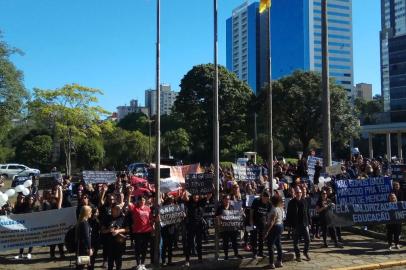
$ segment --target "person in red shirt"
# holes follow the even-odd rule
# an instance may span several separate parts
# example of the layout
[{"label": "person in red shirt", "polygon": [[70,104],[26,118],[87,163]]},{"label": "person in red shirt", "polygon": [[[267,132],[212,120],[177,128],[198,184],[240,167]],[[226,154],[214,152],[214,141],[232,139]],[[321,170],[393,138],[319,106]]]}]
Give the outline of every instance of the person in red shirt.
[{"label": "person in red shirt", "polygon": [[135,254],[137,266],[137,270],[142,270],[146,269],[144,264],[148,248],[148,243],[150,244],[151,258],[153,258],[153,239],[152,235],[153,227],[153,214],[151,209],[146,203],[146,197],[142,196],[139,199],[137,204],[129,204],[129,213],[131,214],[132,222],[131,230],[132,236],[135,242]]}]

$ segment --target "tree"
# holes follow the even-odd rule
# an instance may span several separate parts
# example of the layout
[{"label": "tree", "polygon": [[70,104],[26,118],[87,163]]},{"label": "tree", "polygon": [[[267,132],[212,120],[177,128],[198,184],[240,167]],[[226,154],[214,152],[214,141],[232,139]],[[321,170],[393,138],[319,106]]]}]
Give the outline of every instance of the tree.
[{"label": "tree", "polygon": [[87,169],[92,170],[100,167],[103,162],[105,153],[104,146],[102,140],[98,138],[84,138],[79,141],[78,146],[76,151],[76,155],[77,167],[83,169]]},{"label": "tree", "polygon": [[180,129],[169,131],[163,134],[162,146],[163,152],[164,153],[166,153],[168,157],[170,156],[174,156],[181,159],[187,158],[187,157],[190,153],[190,140],[189,135],[185,129],[181,128]]},{"label": "tree", "polygon": [[102,94],[101,90],[86,87],[75,84],[68,84],[60,88],[53,90],[48,90],[34,89],[34,101],[30,103],[30,107],[32,107],[36,114],[46,121],[50,121],[54,126],[55,131],[63,146],[65,157],[66,174],[71,174],[71,170],[72,166],[71,157],[75,147],[81,139],[88,137],[97,137],[101,132],[101,128],[99,122],[100,116],[109,114],[99,106],[93,105],[98,101],[97,94]]},{"label": "tree", "polygon": [[[296,71],[290,76],[284,77],[277,81],[273,82],[273,104],[274,136],[280,139],[286,146],[288,142],[296,140],[300,141],[302,151],[309,151],[309,145],[312,140],[321,141],[322,133],[322,120],[321,101],[322,91],[320,74],[313,72]],[[358,137],[359,124],[354,110],[350,105],[346,91],[332,80],[330,81],[331,99],[331,114],[332,136],[332,143],[339,147],[348,147],[350,139]],[[266,106],[265,97],[266,91],[262,91],[258,97],[256,102],[258,110],[264,115]]]},{"label": "tree", "polygon": [[149,134],[149,120],[148,116],[141,112],[137,113],[131,113],[127,115],[122,119],[118,122],[118,127],[130,131],[139,131],[144,134],[147,135]]},{"label": "tree", "polygon": [[[180,85],[181,89],[175,103],[174,112],[179,115],[183,127],[190,136],[191,143],[192,160],[208,162],[212,160],[213,132],[213,97],[214,65],[210,64],[194,66],[183,78]],[[239,80],[236,75],[230,72],[225,67],[219,66],[219,108],[220,130],[220,147],[222,154],[221,158],[224,160],[235,158],[224,150],[231,149],[235,145],[245,144],[248,139],[247,117],[247,110],[253,95],[247,84]],[[247,149],[239,149],[242,151]]]},{"label": "tree", "polygon": [[30,139],[22,140],[16,148],[16,160],[29,166],[31,166],[45,170],[50,167],[51,153],[52,155],[53,145],[52,138],[48,135],[37,135]]},{"label": "tree", "polygon": [[17,118],[22,110],[23,105],[28,95],[23,83],[23,73],[16,68],[14,64],[10,60],[10,56],[17,53],[22,53],[18,49],[10,48],[6,43],[1,40],[2,36],[0,31],[0,144],[11,127],[11,120]]},{"label": "tree", "polygon": [[380,95],[376,95],[373,99],[374,100],[367,101],[361,98],[357,98],[354,103],[355,107],[359,113],[359,117],[360,117],[362,123],[367,125],[370,124],[376,124],[378,118],[378,114],[384,111],[383,99]]}]

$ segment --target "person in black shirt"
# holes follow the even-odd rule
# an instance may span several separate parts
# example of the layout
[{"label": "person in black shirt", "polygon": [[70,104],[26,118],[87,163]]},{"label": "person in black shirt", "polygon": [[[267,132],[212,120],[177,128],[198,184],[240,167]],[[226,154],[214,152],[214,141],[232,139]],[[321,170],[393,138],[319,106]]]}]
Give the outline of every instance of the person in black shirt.
[{"label": "person in black shirt", "polygon": [[316,206],[316,210],[319,214],[319,218],[322,230],[322,235],[324,246],[324,247],[328,248],[327,239],[327,232],[329,233],[331,238],[334,242],[336,247],[342,247],[337,241],[337,237],[335,227],[331,226],[327,227],[327,214],[329,209],[333,204],[333,202],[329,199],[327,195],[327,191],[323,190],[321,193],[321,196],[318,201]]},{"label": "person in black shirt", "polygon": [[309,228],[310,215],[308,206],[306,200],[302,199],[302,192],[300,187],[295,187],[295,195],[294,199],[290,200],[288,205],[287,214],[287,222],[289,226],[293,229],[293,242],[296,259],[299,263],[301,260],[300,255],[300,251],[298,245],[299,241],[303,236],[304,242],[304,248],[303,252],[306,259],[310,260],[309,253],[308,255],[310,241]]},{"label": "person in black shirt", "polygon": [[[91,256],[92,258],[93,253],[91,239],[91,229],[88,220],[91,217],[92,213],[92,209],[88,206],[83,206],[80,213],[77,224],[76,225],[75,237],[77,242],[77,245],[76,256]],[[84,265],[77,265],[77,269],[84,269]]]},{"label": "person in black shirt", "polygon": [[112,207],[111,211],[112,215],[104,219],[102,227],[101,232],[105,236],[105,240],[104,244],[106,247],[108,263],[108,270],[113,270],[114,264],[115,264],[117,270],[121,270],[122,264],[122,257],[125,250],[126,237],[125,234],[129,232],[128,219],[122,214],[121,209],[118,205]]},{"label": "person in black shirt", "polygon": [[264,239],[263,240],[264,230],[267,223],[267,218],[271,210],[270,195],[269,191],[264,191],[261,195],[261,197],[254,200],[251,207],[250,214],[250,226],[254,226],[254,229],[251,234],[251,241],[253,256],[255,259],[257,256],[264,257],[263,251]]},{"label": "person in black shirt", "polygon": [[99,220],[99,212],[97,208],[92,208],[92,215],[88,222],[91,229],[91,240],[93,252],[93,254],[91,257],[90,265],[88,266],[88,270],[93,270],[94,268],[96,258],[101,245],[101,224]]},{"label": "person in black shirt", "polygon": [[205,222],[203,217],[204,213],[205,201],[201,200],[200,199],[199,195],[193,195],[190,201],[190,199],[185,203],[186,209],[186,225],[187,239],[186,258],[186,266],[190,265],[189,260],[190,262],[190,255],[196,244],[196,250],[198,257],[198,261],[202,263],[202,238],[204,230]]},{"label": "person in black shirt", "polygon": [[[235,257],[242,259],[242,256],[238,254],[238,247],[237,240],[238,232],[238,228],[233,228],[233,230],[229,231],[225,231],[221,232],[221,235],[223,243],[223,248],[225,256],[225,260],[228,260],[228,253],[229,243],[231,240],[231,242],[234,252]],[[223,195],[222,201],[221,205],[217,208],[216,212],[217,224],[221,223],[220,222],[220,216],[223,215],[224,210],[235,210],[235,208],[230,203],[230,196],[228,195]]]}]

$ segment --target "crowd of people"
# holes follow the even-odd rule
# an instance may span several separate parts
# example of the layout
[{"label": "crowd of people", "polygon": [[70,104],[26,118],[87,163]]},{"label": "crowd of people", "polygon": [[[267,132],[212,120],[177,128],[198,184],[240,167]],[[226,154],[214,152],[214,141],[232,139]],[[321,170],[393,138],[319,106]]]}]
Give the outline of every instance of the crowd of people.
[{"label": "crowd of people", "polygon": [[[199,264],[203,259],[202,243],[213,233],[212,228],[220,223],[221,216],[225,210],[240,210],[244,219],[244,226],[220,232],[224,260],[228,260],[230,243],[235,257],[241,260],[240,250],[251,252],[253,258],[265,257],[265,249],[268,249],[269,269],[283,267],[282,256],[282,233],[287,230],[286,237],[292,240],[296,261],[311,260],[310,241],[322,238],[322,248],[327,248],[331,242],[335,247],[340,248],[344,246],[340,227],[328,226],[327,212],[337,202],[333,183],[337,179],[363,179],[373,176],[388,175],[389,164],[379,160],[370,160],[358,155],[341,164],[341,174],[334,176],[330,182],[320,185],[321,166],[318,162],[315,167],[314,179],[309,179],[307,158],[303,157],[295,164],[278,161],[274,163],[274,179],[270,180],[267,175],[267,165],[259,166],[263,172],[257,181],[236,181],[231,168],[221,170],[220,193],[220,203],[214,206],[214,193],[190,195],[184,185],[179,189],[161,195],[161,205],[184,204],[185,214],[182,223],[164,226],[160,229],[161,237],[161,265],[173,265],[173,249],[180,249],[185,259],[185,265],[189,267],[192,256],[196,256]],[[14,205],[7,204],[1,208],[0,215],[12,213],[27,213],[76,206],[77,223],[75,234],[77,245],[76,254],[90,256],[89,266],[77,265],[78,269],[94,269],[97,256],[103,259],[102,266],[110,270],[122,268],[123,255],[129,245],[133,249],[136,270],[146,269],[147,254],[154,259],[154,247],[155,225],[160,218],[158,209],[154,203],[155,190],[153,185],[127,171],[117,174],[117,181],[109,184],[87,184],[82,181],[73,186],[70,177],[65,177],[61,183],[55,185],[52,189],[25,196],[20,192]],[[401,224],[387,224],[388,249],[400,249],[399,240]],[[405,194],[398,182],[394,182],[388,201],[404,200]],[[55,258],[55,250],[58,245],[60,258],[65,258],[63,243],[49,247],[51,258]],[[14,259],[30,258],[34,248],[30,247],[25,256],[23,248]],[[212,168],[207,167],[205,172],[210,173]],[[302,252],[298,245],[303,242]],[[77,197],[77,204],[71,202]],[[275,248],[276,248],[276,261],[274,257]]]}]

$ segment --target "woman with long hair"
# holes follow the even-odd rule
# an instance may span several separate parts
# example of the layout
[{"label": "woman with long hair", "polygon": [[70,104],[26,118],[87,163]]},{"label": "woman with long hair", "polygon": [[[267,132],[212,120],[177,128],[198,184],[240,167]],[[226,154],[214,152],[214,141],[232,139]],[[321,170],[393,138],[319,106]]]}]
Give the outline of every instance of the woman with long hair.
[{"label": "woman with long hair", "polygon": [[[276,267],[282,267],[282,253],[281,236],[284,230],[283,223],[283,218],[284,212],[283,205],[283,201],[281,196],[273,196],[271,199],[272,206],[273,206],[270,213],[270,217],[267,224],[267,228],[265,230],[264,239],[268,238],[267,239],[268,248],[269,252],[269,258],[270,268],[273,269]],[[274,245],[277,249],[277,260],[274,265]]]},{"label": "woman with long hair", "polygon": [[[91,242],[91,229],[88,221],[90,218],[92,214],[92,208],[88,206],[83,206],[81,209],[79,217],[76,225],[76,229],[77,251],[76,256],[92,256],[93,252]],[[84,269],[84,265],[77,265],[77,269]]]}]

